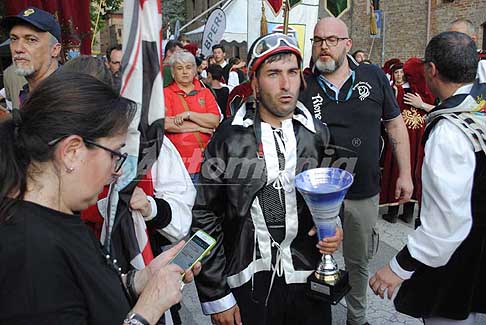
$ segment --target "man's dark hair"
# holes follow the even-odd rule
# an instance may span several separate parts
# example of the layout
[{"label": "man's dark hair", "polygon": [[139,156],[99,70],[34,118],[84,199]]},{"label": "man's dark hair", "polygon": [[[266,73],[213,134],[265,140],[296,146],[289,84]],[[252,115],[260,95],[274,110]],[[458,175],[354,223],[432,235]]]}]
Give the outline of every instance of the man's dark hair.
[{"label": "man's dark hair", "polygon": [[213,46],[212,45],[212,50],[214,53],[214,50],[219,49],[221,49],[223,53],[225,53],[225,49],[221,44],[217,44]]},{"label": "man's dark hair", "polygon": [[212,79],[217,80],[221,82],[223,78],[223,69],[220,65],[216,64],[212,64],[208,66],[207,71],[208,74],[211,74]]},{"label": "man's dark hair", "polygon": [[165,47],[164,56],[165,58],[167,55],[168,51],[172,51],[177,47],[179,47],[181,49],[185,48],[184,47],[182,43],[178,41],[173,40],[169,40],[171,41],[168,41]]},{"label": "man's dark hair", "polygon": [[294,53],[289,51],[282,51],[284,52],[279,52],[275,54],[271,55],[267,58],[260,64],[259,64],[257,69],[255,72],[255,76],[259,77],[259,73],[262,67],[266,64],[282,60],[284,58],[292,55],[296,57],[298,64],[299,68],[301,65],[301,61],[299,57]]},{"label": "man's dark hair", "polygon": [[242,60],[238,57],[232,57],[228,62],[228,64],[232,65],[231,66],[239,64],[241,61]]},{"label": "man's dark hair", "polygon": [[122,49],[122,45],[118,44],[117,44],[108,48],[106,52],[106,57],[108,62],[111,62],[111,55],[112,51],[116,50],[121,51]]},{"label": "man's dark hair", "polygon": [[177,38],[177,41],[182,43],[183,42],[188,42],[190,41],[188,37],[186,35],[182,34]]},{"label": "man's dark hair", "polygon": [[430,62],[434,63],[438,70],[441,78],[445,81],[456,83],[469,83],[474,81],[476,76],[478,63],[476,43],[467,35],[459,32],[443,32],[431,39],[426,48],[425,55],[425,63]]},{"label": "man's dark hair", "polygon": [[366,53],[362,50],[356,50],[356,51],[352,53],[352,57],[355,58],[357,57],[355,56],[359,53],[363,53],[364,54]]}]

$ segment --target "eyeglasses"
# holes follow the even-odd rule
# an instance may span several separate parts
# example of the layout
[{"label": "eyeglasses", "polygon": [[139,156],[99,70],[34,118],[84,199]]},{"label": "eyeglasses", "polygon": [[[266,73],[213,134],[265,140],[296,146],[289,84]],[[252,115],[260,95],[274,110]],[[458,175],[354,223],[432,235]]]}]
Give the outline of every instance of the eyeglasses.
[{"label": "eyeglasses", "polygon": [[330,36],[325,38],[321,38],[316,36],[315,37],[311,39],[312,45],[318,47],[322,46],[322,43],[325,42],[328,47],[334,47],[338,45],[339,41],[349,39],[349,37],[344,37]]},{"label": "eyeglasses", "polygon": [[[110,152],[112,160],[115,159],[114,173],[118,173],[120,171],[123,165],[126,160],[128,155],[127,153],[123,153],[123,154],[101,145],[93,141],[91,141],[85,138],[83,138],[83,140],[86,144],[97,147],[106,151]],[[67,137],[68,136],[63,136],[58,138],[57,138],[47,143],[49,147],[50,146],[56,145],[58,142]]]},{"label": "eyeglasses", "polygon": [[258,40],[253,45],[253,50],[250,52],[251,58],[248,64],[249,71],[252,73],[256,70],[261,62],[260,58],[265,58],[267,57],[278,49],[281,51],[278,52],[289,51],[294,52],[300,59],[302,55],[295,38],[281,33],[273,33],[265,36]]},{"label": "eyeglasses", "polygon": [[127,158],[128,154],[126,153],[121,154],[123,153],[118,152],[94,142],[87,139],[83,138],[83,140],[86,144],[98,147],[98,148],[102,149],[111,153],[112,159],[116,159],[115,160],[114,172],[116,173],[120,171],[123,165]]}]

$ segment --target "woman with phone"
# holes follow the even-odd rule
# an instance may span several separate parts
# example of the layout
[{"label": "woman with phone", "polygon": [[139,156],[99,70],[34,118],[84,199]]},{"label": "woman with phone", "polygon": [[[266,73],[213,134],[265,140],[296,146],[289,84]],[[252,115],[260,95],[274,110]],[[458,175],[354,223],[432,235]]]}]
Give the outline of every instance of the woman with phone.
[{"label": "woman with phone", "polygon": [[[24,105],[22,111],[14,110],[11,117],[0,122],[0,216],[0,264],[0,323],[21,324],[155,324],[165,311],[181,299],[181,275],[184,271],[179,266],[169,263],[183,243],[161,255],[143,270],[127,275],[120,273],[117,263],[99,243],[76,213],[95,203],[104,185],[114,181],[119,175],[127,154],[121,153],[129,124],[135,113],[135,103],[121,97],[108,86],[85,74],[53,74],[38,86]],[[185,270],[185,281],[193,280],[193,271]],[[195,274],[201,269],[199,263],[194,269]],[[137,301],[133,306],[129,303],[132,298]]]}]

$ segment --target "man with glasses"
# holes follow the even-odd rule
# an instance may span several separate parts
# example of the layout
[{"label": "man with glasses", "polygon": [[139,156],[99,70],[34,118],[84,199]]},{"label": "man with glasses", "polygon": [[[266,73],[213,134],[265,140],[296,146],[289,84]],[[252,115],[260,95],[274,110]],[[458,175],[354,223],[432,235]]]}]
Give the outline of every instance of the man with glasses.
[{"label": "man with glasses", "polygon": [[355,174],[354,182],[344,201],[342,218],[344,234],[343,251],[346,267],[349,272],[351,291],[346,297],[347,307],[347,325],[366,325],[368,266],[369,261],[376,252],[379,239],[375,226],[377,221],[380,186],[380,171],[379,167],[381,122],[383,121],[399,167],[399,175],[395,192],[395,196],[401,203],[409,200],[413,189],[411,174],[408,134],[392,89],[384,73],[378,68],[372,65],[360,65],[348,54],[353,44],[346,26],[339,18],[327,17],[320,20],[315,27],[314,32],[312,54],[314,64],[313,75],[306,76],[307,90],[300,95],[300,99],[316,118],[327,124],[330,130],[335,159],[332,166],[344,168]]},{"label": "man with glasses", "polygon": [[113,78],[114,88],[118,91],[121,87],[121,71],[120,71],[123,54],[121,45],[117,44],[108,48],[106,52],[107,64],[112,74]]},{"label": "man with glasses", "polygon": [[217,240],[217,244],[204,262],[204,268],[196,283],[203,312],[211,315],[213,324],[224,325],[243,324],[247,325],[320,324],[331,325],[331,309],[329,303],[311,299],[306,294],[308,289],[307,278],[314,270],[323,252],[333,253],[341,241],[341,229],[335,236],[318,242],[310,213],[302,197],[295,192],[294,181],[295,175],[304,168],[316,167],[322,163],[329,138],[327,127],[312,117],[309,111],[297,101],[302,82],[301,53],[294,38],[278,33],[263,36],[255,41],[249,51],[249,76],[256,103],[245,103],[234,116],[221,124],[206,148],[196,200],[193,210],[193,231],[203,229]]}]

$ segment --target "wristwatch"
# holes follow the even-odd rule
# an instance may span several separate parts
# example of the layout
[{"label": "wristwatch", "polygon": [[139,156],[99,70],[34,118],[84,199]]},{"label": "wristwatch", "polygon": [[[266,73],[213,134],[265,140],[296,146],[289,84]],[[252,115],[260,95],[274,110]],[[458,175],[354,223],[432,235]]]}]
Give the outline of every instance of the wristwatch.
[{"label": "wristwatch", "polygon": [[124,324],[135,325],[150,325],[150,324],[145,318],[140,315],[136,313],[130,312],[127,317],[124,321]]}]

